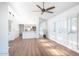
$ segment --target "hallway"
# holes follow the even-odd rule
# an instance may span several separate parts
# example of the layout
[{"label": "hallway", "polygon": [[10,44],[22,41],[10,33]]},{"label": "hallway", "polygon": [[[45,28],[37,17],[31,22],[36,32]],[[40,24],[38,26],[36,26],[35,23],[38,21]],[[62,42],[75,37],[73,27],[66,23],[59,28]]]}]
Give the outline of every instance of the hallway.
[{"label": "hallway", "polygon": [[53,41],[45,39],[23,39],[20,37],[15,40],[11,42],[9,42],[10,47],[9,51],[9,55],[12,56],[79,56],[79,54],[61,45]]}]

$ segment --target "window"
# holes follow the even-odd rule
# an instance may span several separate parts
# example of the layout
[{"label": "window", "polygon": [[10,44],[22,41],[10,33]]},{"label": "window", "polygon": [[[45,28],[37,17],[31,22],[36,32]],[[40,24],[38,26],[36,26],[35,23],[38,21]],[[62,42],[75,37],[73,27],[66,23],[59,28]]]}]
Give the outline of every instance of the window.
[{"label": "window", "polygon": [[64,32],[64,23],[62,20],[59,22],[60,21],[56,22],[56,32],[60,33]]},{"label": "window", "polygon": [[69,18],[68,21],[68,31],[69,33],[73,33],[77,32],[77,18],[75,17],[71,18]]},{"label": "window", "polygon": [[56,23],[52,24],[54,25],[53,28],[53,32],[56,32]]}]

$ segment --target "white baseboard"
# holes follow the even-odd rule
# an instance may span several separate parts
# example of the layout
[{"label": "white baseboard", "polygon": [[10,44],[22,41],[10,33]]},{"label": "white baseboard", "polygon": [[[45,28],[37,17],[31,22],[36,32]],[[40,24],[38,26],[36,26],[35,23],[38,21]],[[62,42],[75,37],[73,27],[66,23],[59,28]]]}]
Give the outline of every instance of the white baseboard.
[{"label": "white baseboard", "polygon": [[76,50],[69,46],[58,41],[54,39],[54,40],[52,39],[54,38],[48,37],[49,39],[55,41],[56,42],[59,44],[60,44],[72,50],[73,51],[77,52],[78,54],[79,52],[79,50]]}]

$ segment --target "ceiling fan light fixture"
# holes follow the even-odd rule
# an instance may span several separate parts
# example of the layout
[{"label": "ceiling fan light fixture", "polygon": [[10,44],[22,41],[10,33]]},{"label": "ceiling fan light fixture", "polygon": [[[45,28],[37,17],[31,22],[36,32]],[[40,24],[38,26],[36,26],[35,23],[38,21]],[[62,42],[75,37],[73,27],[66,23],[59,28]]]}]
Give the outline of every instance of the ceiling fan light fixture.
[{"label": "ceiling fan light fixture", "polygon": [[54,13],[52,11],[48,11],[55,8],[55,6],[50,7],[46,9],[45,9],[44,5],[45,7],[45,2],[43,2],[43,8],[38,5],[36,5],[40,10],[41,8],[41,15],[45,13],[44,12],[50,13]]}]

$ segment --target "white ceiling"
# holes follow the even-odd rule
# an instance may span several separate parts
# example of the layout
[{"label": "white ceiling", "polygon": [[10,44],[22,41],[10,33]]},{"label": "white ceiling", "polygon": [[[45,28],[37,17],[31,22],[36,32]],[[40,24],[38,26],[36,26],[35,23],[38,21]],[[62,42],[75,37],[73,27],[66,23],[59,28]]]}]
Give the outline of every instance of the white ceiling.
[{"label": "white ceiling", "polygon": [[34,11],[39,11],[41,10],[37,7],[36,6],[36,5],[40,5],[42,8],[42,2],[13,2],[9,4],[16,10],[16,11],[20,16],[20,17],[24,19],[29,19],[30,21],[32,17],[32,20],[37,17],[38,17],[39,20],[39,16],[41,18],[48,19],[55,16],[56,15],[65,11],[79,4],[78,2],[46,2],[45,4],[45,8],[47,8],[51,6],[55,6],[56,8],[51,10],[51,11],[55,12],[51,14],[49,13],[44,13],[42,16],[40,12],[31,12]]}]

